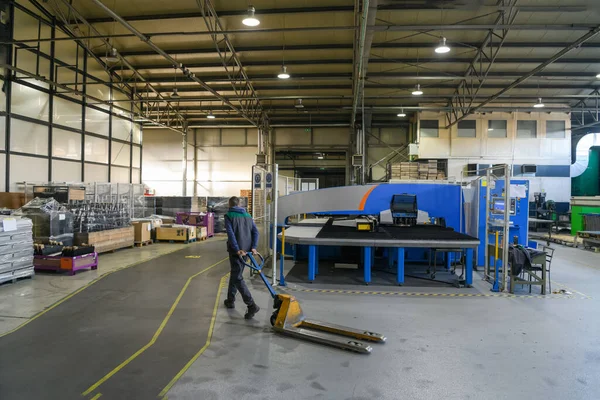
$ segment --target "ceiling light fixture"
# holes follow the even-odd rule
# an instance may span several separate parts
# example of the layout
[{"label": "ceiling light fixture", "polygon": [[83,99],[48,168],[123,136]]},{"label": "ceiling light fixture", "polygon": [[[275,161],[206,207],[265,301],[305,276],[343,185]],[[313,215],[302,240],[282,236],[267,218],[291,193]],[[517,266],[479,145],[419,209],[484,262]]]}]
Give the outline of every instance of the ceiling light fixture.
[{"label": "ceiling light fixture", "polygon": [[420,84],[418,84],[415,86],[415,90],[413,90],[412,95],[416,96],[420,96],[423,95],[423,92],[420,87]]},{"label": "ceiling light fixture", "polygon": [[180,97],[180,95],[178,93],[178,89],[175,87],[172,94],[170,96],[171,99],[179,99]]},{"label": "ceiling light fixture", "polygon": [[284,65],[283,64],[280,73],[278,74],[278,78],[281,79],[289,79],[290,77],[289,73],[287,71],[287,67]]},{"label": "ceiling light fixture", "polygon": [[446,38],[444,37],[442,37],[438,45],[435,49],[435,52],[439,54],[444,54],[450,52],[451,49],[450,48],[446,43]]},{"label": "ceiling light fixture", "polygon": [[214,119],[217,117],[211,113],[213,112],[211,110],[207,116],[207,119]]},{"label": "ceiling light fixture", "polygon": [[120,60],[119,58],[117,49],[115,47],[111,47],[110,53],[106,55],[105,60],[106,62],[113,63],[119,62]]},{"label": "ceiling light fixture", "polygon": [[406,113],[403,110],[403,108],[401,108],[401,112],[398,114],[396,115],[399,117],[406,117]]},{"label": "ceiling light fixture", "polygon": [[303,109],[304,107],[303,102],[302,104],[302,99],[297,99],[297,100],[294,106],[297,109]]},{"label": "ceiling light fixture", "polygon": [[541,108],[545,107],[545,105],[542,101],[542,97],[538,98],[538,102],[532,106],[535,108]]},{"label": "ceiling light fixture", "polygon": [[599,72],[596,76],[596,78],[599,78],[600,80],[600,74]]},{"label": "ceiling light fixture", "polygon": [[247,17],[242,20],[242,23],[247,26],[253,27],[257,26],[261,23],[260,22],[255,16],[255,8],[251,5],[249,5],[247,13]]},{"label": "ceiling light fixture", "polygon": [[324,159],[324,155],[323,154],[319,154],[317,158],[320,160],[323,160]]}]

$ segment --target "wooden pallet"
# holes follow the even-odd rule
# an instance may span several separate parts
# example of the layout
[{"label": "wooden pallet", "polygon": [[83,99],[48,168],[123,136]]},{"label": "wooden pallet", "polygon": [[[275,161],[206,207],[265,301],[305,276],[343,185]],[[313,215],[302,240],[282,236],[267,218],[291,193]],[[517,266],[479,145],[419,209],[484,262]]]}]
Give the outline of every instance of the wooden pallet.
[{"label": "wooden pallet", "polygon": [[200,237],[196,239],[199,241],[206,241],[207,239],[207,237],[205,236],[204,237]]},{"label": "wooden pallet", "polygon": [[153,244],[153,242],[152,240],[148,240],[148,241],[139,242],[135,242],[135,246],[137,247],[141,247],[151,245]]}]

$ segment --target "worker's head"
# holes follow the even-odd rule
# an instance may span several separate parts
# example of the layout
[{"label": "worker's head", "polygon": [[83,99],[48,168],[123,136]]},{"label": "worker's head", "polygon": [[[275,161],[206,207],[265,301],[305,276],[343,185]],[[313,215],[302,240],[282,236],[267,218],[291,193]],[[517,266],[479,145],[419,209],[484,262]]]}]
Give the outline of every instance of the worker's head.
[{"label": "worker's head", "polygon": [[229,199],[229,207],[235,207],[239,206],[239,201],[240,203],[239,197],[234,196],[230,198]]}]

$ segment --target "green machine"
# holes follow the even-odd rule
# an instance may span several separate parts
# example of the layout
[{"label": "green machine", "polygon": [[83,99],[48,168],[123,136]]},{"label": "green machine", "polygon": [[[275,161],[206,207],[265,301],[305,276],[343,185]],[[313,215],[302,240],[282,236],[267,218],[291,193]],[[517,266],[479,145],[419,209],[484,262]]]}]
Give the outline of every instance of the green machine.
[{"label": "green machine", "polygon": [[587,196],[583,197],[571,197],[571,234],[576,236],[578,232],[588,230],[584,223],[584,214],[600,214],[600,196],[594,196],[592,197]]}]

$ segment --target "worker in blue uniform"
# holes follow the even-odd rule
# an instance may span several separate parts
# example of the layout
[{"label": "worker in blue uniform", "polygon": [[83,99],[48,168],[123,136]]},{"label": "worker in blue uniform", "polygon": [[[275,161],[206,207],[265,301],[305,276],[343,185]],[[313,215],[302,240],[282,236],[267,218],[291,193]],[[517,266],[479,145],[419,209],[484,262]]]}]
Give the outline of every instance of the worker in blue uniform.
[{"label": "worker in blue uniform", "polygon": [[244,302],[248,307],[245,315],[245,319],[252,319],[260,309],[255,303],[249,290],[243,278],[244,263],[241,258],[245,256],[248,251],[257,254],[259,235],[258,230],[252,218],[243,207],[238,206],[240,201],[238,197],[231,197],[229,200],[229,209],[224,218],[226,231],[228,236],[227,247],[231,268],[227,297],[224,303],[227,308],[232,309],[235,307],[235,296],[239,290]]}]

